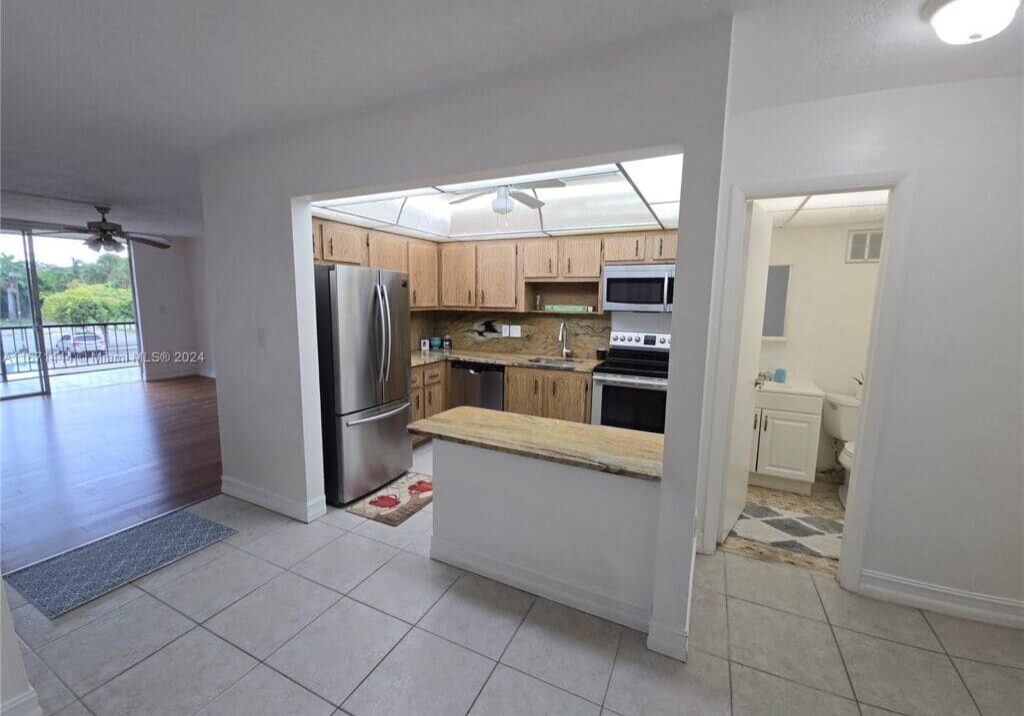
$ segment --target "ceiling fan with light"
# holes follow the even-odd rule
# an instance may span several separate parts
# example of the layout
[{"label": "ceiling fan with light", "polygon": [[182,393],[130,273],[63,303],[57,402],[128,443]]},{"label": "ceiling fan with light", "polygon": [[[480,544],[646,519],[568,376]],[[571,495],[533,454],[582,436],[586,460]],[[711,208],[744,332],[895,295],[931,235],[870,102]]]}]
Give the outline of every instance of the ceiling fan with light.
[{"label": "ceiling fan with light", "polygon": [[495,197],[491,204],[492,210],[499,214],[507,214],[512,212],[514,208],[514,202],[518,202],[533,210],[540,209],[546,203],[525,191],[540,188],[557,188],[565,186],[565,182],[559,179],[546,179],[526,183],[505,185],[474,192],[452,200],[448,203],[453,205],[469,201],[495,192]]},{"label": "ceiling fan with light", "polygon": [[100,213],[101,217],[100,221],[89,221],[84,227],[64,226],[52,231],[33,231],[35,235],[63,236],[70,234],[83,235],[87,236],[83,243],[91,249],[97,252],[104,251],[120,252],[124,251],[128,241],[135,242],[163,249],[170,248],[171,243],[161,237],[148,234],[123,231],[122,225],[107,220],[107,214],[111,211],[109,206],[96,205],[95,209]]}]

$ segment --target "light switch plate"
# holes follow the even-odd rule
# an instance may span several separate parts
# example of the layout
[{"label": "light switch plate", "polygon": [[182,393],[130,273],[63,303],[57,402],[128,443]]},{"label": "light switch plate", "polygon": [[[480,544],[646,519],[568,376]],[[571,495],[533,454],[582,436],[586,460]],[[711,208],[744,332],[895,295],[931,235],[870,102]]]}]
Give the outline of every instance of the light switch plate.
[{"label": "light switch plate", "polygon": [[508,326],[510,333],[510,337],[517,338],[521,338],[521,326],[517,324],[518,325],[514,325]]}]

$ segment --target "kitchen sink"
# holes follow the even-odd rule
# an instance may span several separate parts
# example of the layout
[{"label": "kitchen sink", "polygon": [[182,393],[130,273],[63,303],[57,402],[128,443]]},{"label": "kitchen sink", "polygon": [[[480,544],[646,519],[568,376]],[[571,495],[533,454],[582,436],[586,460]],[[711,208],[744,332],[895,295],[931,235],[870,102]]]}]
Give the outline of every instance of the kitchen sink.
[{"label": "kitchen sink", "polygon": [[559,369],[573,369],[576,365],[576,360],[569,358],[565,359],[552,357],[536,357],[528,360],[529,363],[539,365],[545,367]]}]

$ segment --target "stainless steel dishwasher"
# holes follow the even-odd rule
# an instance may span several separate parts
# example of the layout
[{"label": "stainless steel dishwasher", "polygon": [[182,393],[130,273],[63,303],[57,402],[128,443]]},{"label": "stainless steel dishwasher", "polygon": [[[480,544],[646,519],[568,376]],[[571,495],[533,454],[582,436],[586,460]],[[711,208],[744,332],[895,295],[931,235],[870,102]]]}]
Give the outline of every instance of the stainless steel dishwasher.
[{"label": "stainless steel dishwasher", "polygon": [[452,391],[453,402],[457,405],[465,405],[503,411],[504,401],[504,366],[466,361],[453,361],[451,365]]}]

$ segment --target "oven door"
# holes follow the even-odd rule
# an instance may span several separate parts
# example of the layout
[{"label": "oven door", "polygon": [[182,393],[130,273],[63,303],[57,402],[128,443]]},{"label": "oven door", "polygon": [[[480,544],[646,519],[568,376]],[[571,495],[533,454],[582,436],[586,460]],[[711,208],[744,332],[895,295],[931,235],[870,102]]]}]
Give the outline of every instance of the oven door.
[{"label": "oven door", "polygon": [[655,312],[665,312],[671,310],[669,294],[670,281],[674,281],[674,267],[642,265],[614,266],[605,268],[603,299],[604,309],[612,311]]},{"label": "oven door", "polygon": [[665,426],[667,379],[651,378],[594,373],[591,424],[631,429],[663,434]]}]

